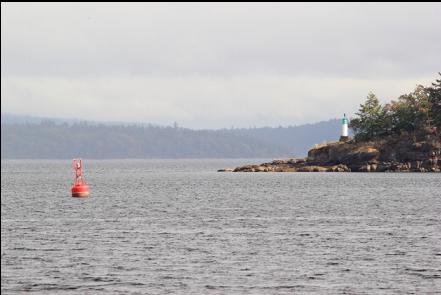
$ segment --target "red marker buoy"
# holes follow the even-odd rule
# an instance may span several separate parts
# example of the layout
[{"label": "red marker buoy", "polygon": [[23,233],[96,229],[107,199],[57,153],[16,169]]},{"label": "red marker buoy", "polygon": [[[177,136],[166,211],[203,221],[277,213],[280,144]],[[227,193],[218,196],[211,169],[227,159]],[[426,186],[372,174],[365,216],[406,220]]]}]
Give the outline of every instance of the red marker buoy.
[{"label": "red marker buoy", "polygon": [[82,160],[80,159],[74,159],[73,161],[75,173],[75,179],[74,184],[73,184],[71,189],[72,195],[72,197],[88,197],[89,195],[89,190],[88,186],[84,180],[82,174]]}]

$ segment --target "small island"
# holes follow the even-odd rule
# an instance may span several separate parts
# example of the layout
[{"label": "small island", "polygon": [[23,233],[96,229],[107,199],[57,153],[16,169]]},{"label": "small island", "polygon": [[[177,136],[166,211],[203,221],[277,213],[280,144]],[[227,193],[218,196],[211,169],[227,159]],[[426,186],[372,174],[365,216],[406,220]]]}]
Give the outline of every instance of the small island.
[{"label": "small island", "polygon": [[398,101],[392,101],[385,105],[381,105],[378,99],[373,93],[369,93],[364,104],[361,104],[356,117],[351,119],[349,126],[355,135],[351,139],[347,134],[348,121],[345,116],[342,120],[342,135],[339,141],[315,145],[308,153],[307,158],[296,158],[284,160],[275,160],[271,162],[254,165],[248,165],[231,169],[221,169],[220,172],[441,172],[441,79],[439,79],[429,87],[418,85],[413,92],[399,96]]}]

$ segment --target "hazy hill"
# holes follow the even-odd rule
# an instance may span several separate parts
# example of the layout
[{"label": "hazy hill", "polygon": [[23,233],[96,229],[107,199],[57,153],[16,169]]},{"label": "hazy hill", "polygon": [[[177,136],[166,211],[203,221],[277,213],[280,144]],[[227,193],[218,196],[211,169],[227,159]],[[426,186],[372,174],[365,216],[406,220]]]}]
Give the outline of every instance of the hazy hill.
[{"label": "hazy hill", "polygon": [[278,127],[273,128],[269,127],[245,129],[236,129],[232,130],[232,133],[240,135],[252,137],[267,143],[274,144],[282,148],[286,148],[295,151],[295,154],[301,156],[305,156],[310,148],[315,144],[330,141],[334,141],[339,138],[341,130],[341,122],[337,119],[331,119],[331,120],[319,122],[314,124],[307,124],[298,126]]},{"label": "hazy hill", "polygon": [[268,127],[262,128],[207,130],[194,130],[176,127],[167,127],[142,124],[108,124],[89,122],[82,122],[72,119],[64,121],[59,119],[55,120],[33,117],[25,117],[2,114],[1,135],[1,159],[18,159],[22,158],[35,159],[66,159],[77,157],[104,159],[105,158],[259,158],[304,156],[309,148],[315,143],[337,139],[339,135],[339,120],[333,120],[307,125],[272,128]]}]

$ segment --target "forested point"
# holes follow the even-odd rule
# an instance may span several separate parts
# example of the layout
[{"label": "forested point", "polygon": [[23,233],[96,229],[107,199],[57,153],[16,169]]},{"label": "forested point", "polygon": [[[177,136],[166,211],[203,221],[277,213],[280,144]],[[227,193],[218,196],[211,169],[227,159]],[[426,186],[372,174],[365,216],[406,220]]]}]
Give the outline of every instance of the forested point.
[{"label": "forested point", "polygon": [[314,146],[308,153],[308,157],[300,159],[277,160],[258,165],[254,164],[230,169],[222,169],[218,171],[245,172],[441,172],[441,79],[437,79],[431,86],[425,87],[419,84],[412,93],[401,95],[398,100],[382,105],[373,93],[369,93],[365,103],[361,105],[356,117],[351,120],[350,126],[354,132],[354,139],[335,141],[330,143]]}]

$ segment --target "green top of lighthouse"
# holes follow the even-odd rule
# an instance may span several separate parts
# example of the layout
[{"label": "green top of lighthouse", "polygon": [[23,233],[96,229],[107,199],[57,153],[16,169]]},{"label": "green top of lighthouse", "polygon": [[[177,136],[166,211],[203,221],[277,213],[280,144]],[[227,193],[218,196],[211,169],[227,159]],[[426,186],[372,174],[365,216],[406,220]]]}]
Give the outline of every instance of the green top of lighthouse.
[{"label": "green top of lighthouse", "polygon": [[346,114],[344,114],[344,117],[342,119],[342,124],[348,124],[348,119],[346,118]]}]

